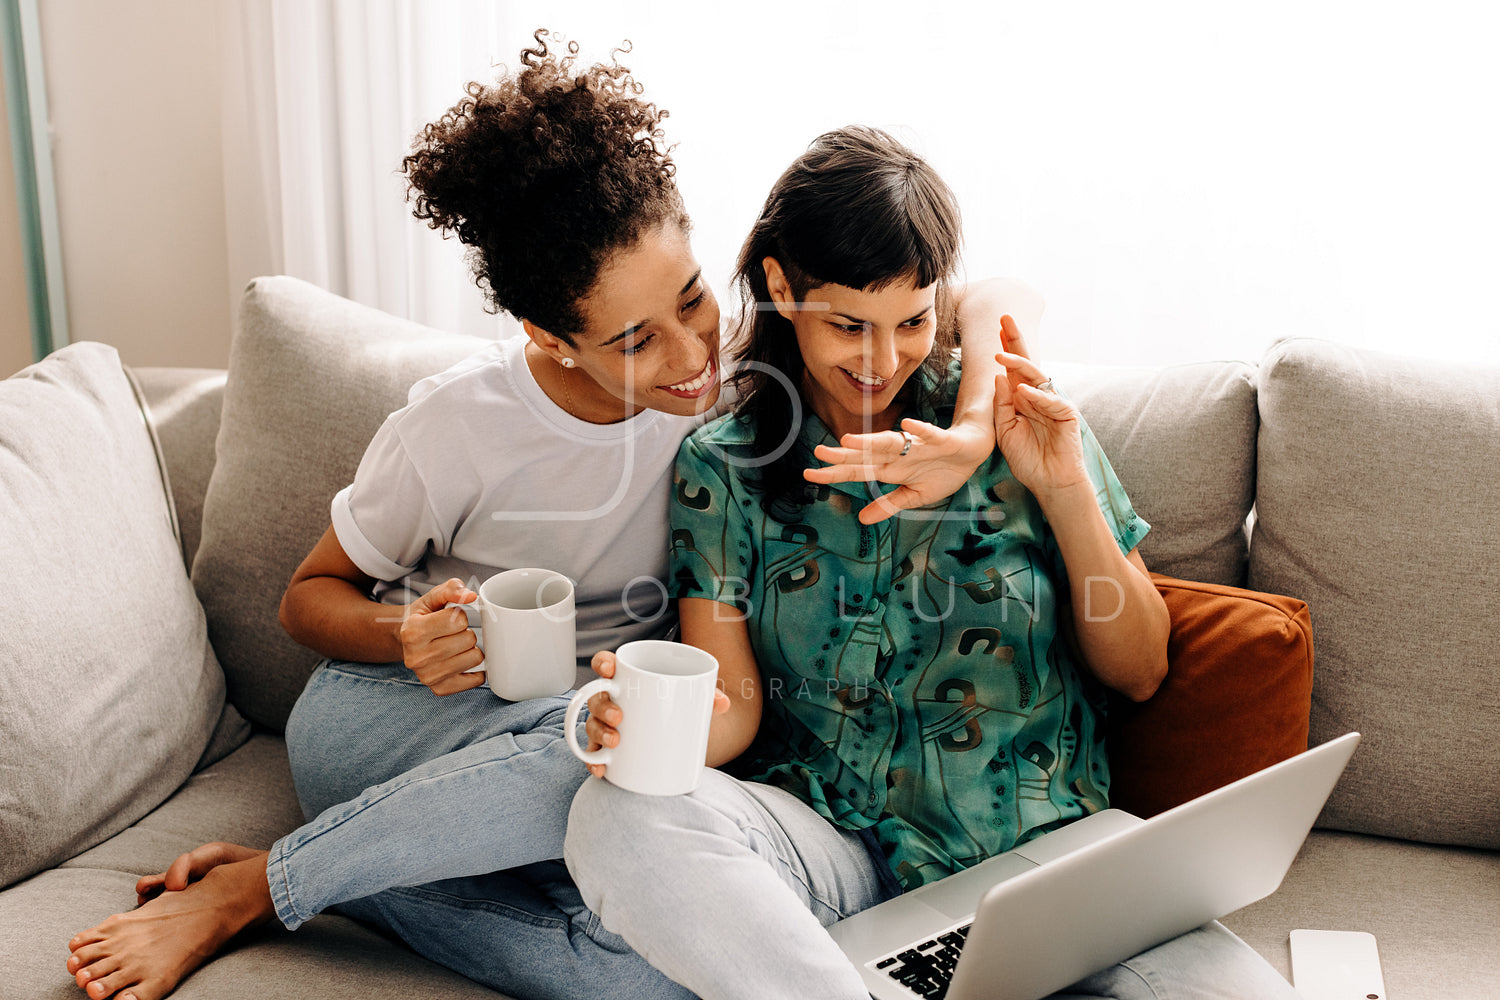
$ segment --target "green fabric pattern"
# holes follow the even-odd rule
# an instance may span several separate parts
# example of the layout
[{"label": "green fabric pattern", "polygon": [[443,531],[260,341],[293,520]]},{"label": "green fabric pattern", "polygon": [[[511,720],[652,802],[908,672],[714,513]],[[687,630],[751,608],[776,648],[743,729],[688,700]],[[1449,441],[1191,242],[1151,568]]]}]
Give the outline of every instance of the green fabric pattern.
[{"label": "green fabric pattern", "polygon": [[[860,525],[855,514],[871,497],[864,483],[807,487],[811,501],[784,523],[767,515],[748,463],[756,429],[732,414],[698,429],[679,450],[672,518],[673,596],[706,598],[731,606],[724,614],[745,615],[762,678],[766,712],[754,745],[733,767],[737,775],[785,788],[842,828],[871,829],[904,889],[943,877],[1108,804],[1102,689],[1076,662],[1057,630],[1057,602],[1067,600],[1067,580],[1056,542],[1034,498],[1011,474],[998,450],[947,502],[871,526]],[[1150,528],[1135,512],[1091,432],[1084,428],[1085,454],[1103,509],[1122,552],[1133,549]],[[936,408],[910,407],[911,414],[944,426],[952,419],[952,375]],[[808,456],[819,442],[834,443],[820,420],[808,413],[797,444]]]}]

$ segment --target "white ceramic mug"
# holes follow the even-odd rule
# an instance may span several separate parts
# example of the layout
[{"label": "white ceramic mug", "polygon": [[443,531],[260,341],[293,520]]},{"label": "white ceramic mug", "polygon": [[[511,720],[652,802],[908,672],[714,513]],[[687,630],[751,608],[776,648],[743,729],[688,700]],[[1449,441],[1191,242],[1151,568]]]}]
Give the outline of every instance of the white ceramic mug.
[{"label": "white ceramic mug", "polygon": [[476,603],[482,625],[476,639],[485,657],[479,668],[486,672],[488,684],[496,696],[513,701],[565,693],[573,687],[577,677],[574,585],[565,575],[536,567],[505,570],[485,580],[480,586]]},{"label": "white ceramic mug", "polygon": [[[605,779],[622,788],[647,795],[677,795],[693,791],[703,773],[719,665],[713,655],[691,646],[665,640],[641,640],[622,644],[617,651],[614,678],[599,678],[582,686],[570,701],[565,719],[564,734],[573,753],[586,763],[606,765]],[[606,691],[623,712],[619,746],[586,752],[577,741],[578,718],[589,697]]]}]

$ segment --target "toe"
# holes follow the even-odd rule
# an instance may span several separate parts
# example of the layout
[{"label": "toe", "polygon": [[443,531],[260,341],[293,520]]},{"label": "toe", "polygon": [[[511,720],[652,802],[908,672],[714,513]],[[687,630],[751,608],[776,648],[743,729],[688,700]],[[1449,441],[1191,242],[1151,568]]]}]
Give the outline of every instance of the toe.
[{"label": "toe", "polygon": [[70,940],[68,946],[71,951],[76,951],[83,946],[100,941],[105,937],[97,926],[79,933]]},{"label": "toe", "polygon": [[67,962],[69,972],[74,973],[104,958],[107,953],[107,946],[102,942],[92,942],[81,946],[74,950]]},{"label": "toe", "polygon": [[170,990],[157,989],[155,985],[143,982],[129,989],[124,990],[117,995],[116,1000],[161,1000]]},{"label": "toe", "polygon": [[86,988],[91,984],[105,978],[119,970],[120,962],[115,956],[105,955],[80,966],[75,972],[75,979],[80,987]]},{"label": "toe", "polygon": [[122,971],[117,970],[101,978],[91,981],[85,989],[86,994],[93,1000],[105,1000],[124,988],[136,986],[136,978]]},{"label": "toe", "polygon": [[162,983],[142,980],[122,988],[116,995],[115,1000],[163,1000],[171,991],[171,987],[166,987]]}]

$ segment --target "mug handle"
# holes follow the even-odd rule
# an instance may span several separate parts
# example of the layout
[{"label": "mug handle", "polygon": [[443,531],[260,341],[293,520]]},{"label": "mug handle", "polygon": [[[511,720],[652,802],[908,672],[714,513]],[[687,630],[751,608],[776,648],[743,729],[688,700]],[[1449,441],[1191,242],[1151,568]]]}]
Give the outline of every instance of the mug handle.
[{"label": "mug handle", "polygon": [[[468,629],[474,633],[476,641],[476,647],[484,655],[484,648],[483,629],[482,625],[469,625]],[[468,603],[450,602],[446,604],[444,608],[462,608],[466,610],[473,609],[477,611],[480,607],[479,599],[476,595],[475,600]],[[480,664],[468,669],[463,673],[485,673],[486,662],[482,659]]]},{"label": "mug handle", "polygon": [[602,748],[596,751],[586,751],[579,744],[577,738],[577,727],[579,715],[590,697],[601,692],[614,693],[613,680],[606,678],[599,678],[586,684],[575,693],[570,700],[566,712],[564,726],[564,735],[571,752],[579,759],[587,764],[608,765],[612,757],[611,748]]}]

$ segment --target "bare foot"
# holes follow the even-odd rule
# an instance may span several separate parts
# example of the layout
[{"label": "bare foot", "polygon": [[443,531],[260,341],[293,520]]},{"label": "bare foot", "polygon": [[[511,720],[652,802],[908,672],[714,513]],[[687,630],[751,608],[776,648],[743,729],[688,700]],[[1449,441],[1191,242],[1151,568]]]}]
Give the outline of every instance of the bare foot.
[{"label": "bare foot", "polygon": [[[91,1000],[103,1000],[118,994],[120,1000],[160,1000],[241,930],[269,919],[274,915],[266,874],[267,852],[261,851],[242,857],[212,865],[204,855],[196,869],[191,861],[178,870],[178,862],[193,855],[183,855],[162,877],[165,890],[135,910],[114,915],[70,940],[67,968]],[[182,889],[171,888],[180,881]]]}]

